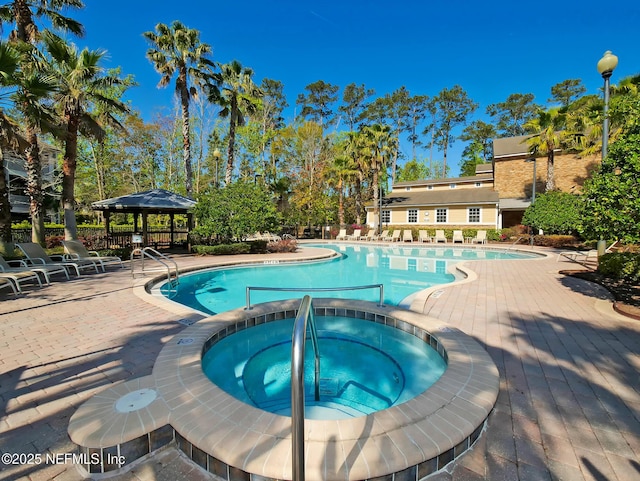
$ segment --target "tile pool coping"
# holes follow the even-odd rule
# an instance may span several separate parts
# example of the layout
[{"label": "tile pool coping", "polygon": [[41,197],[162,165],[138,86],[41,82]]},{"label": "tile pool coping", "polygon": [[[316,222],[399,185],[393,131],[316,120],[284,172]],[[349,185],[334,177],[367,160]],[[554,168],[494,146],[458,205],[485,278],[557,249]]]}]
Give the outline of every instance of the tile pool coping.
[{"label": "tile pool coping", "polygon": [[[126,382],[103,391],[83,404],[70,419],[69,432],[72,440],[89,454],[98,453],[106,461],[111,453],[127,452],[127,461],[151,451],[153,447],[175,439],[179,448],[202,467],[227,479],[248,479],[247,473],[258,475],[255,479],[291,479],[291,418],[259,410],[233,398],[207,379],[201,368],[203,346],[218,332],[238,329],[238,325],[284,316],[298,310],[299,299],[255,305],[251,311],[237,309],[203,319],[185,329],[166,344],[158,356],[151,376]],[[496,401],[499,387],[498,370],[488,354],[474,339],[436,319],[400,308],[353,300],[314,298],[315,310],[335,309],[337,314],[383,322],[414,334],[427,333],[446,354],[448,368],[440,379],[426,391],[403,404],[365,416],[344,420],[305,420],[305,468],[309,479],[335,480],[340,479],[366,480],[393,473],[406,473],[416,480],[438,470],[464,452],[478,437]],[[140,389],[153,389],[158,395],[149,405],[133,412],[122,413],[114,409],[115,403],[125,395]],[[103,462],[101,466],[87,465],[88,470],[105,471],[119,468]]]}]

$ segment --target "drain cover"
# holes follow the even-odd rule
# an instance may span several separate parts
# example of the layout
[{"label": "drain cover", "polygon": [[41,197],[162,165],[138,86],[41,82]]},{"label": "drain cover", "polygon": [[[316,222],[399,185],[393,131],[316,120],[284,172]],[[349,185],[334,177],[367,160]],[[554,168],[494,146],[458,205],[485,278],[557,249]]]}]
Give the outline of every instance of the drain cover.
[{"label": "drain cover", "polygon": [[115,404],[115,408],[117,412],[122,413],[132,412],[145,407],[152,403],[157,398],[157,391],[150,389],[142,389],[127,394],[118,399]]}]

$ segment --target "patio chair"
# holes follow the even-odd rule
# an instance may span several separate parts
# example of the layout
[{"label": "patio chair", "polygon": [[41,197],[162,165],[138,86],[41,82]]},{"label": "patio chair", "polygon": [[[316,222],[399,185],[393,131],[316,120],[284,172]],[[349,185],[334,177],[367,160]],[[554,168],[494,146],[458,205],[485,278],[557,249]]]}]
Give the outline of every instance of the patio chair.
[{"label": "patio chair", "polygon": [[349,240],[360,240],[361,236],[361,229],[355,229],[352,235],[347,236],[346,238]]},{"label": "patio chair", "polygon": [[399,242],[401,238],[401,230],[397,229],[398,230],[394,230],[390,238],[390,241],[393,242]]},{"label": "patio chair", "polygon": [[346,240],[348,236],[347,237],[346,229],[340,229],[340,230],[337,236],[336,235],[336,240]]},{"label": "patio chair", "polygon": [[412,230],[410,229],[405,229],[403,232],[403,242],[413,242],[413,237]]},{"label": "patio chair", "polygon": [[461,242],[459,243],[464,243],[464,239],[463,235],[462,230],[454,230],[453,233],[452,243]]},{"label": "patio chair", "polygon": [[[598,253],[597,249],[591,249],[587,251],[567,251],[558,253],[556,261],[559,261],[561,257],[563,257],[574,262],[586,262],[590,259],[594,258],[597,259],[598,257]],[[617,248],[618,241],[615,241],[605,249],[604,253],[609,253]]]},{"label": "patio chair", "polygon": [[383,230],[381,234],[378,236],[377,240],[381,240],[383,241],[390,240],[389,231],[390,230]]},{"label": "patio chair", "polygon": [[[39,276],[36,272],[25,267],[21,268],[11,268],[7,262],[0,256],[3,262],[0,263],[0,278],[9,280],[14,283],[18,292],[22,292],[21,283],[31,281],[37,283],[39,287],[42,287],[42,283]],[[5,271],[4,265],[8,266],[10,267]]]},{"label": "patio chair", "polygon": [[471,239],[471,243],[487,244],[487,232],[484,230],[478,230],[475,237]]},{"label": "patio chair", "polygon": [[7,273],[16,272],[23,272],[25,271],[34,272],[42,276],[46,284],[50,285],[50,276],[57,274],[64,274],[67,279],[69,279],[69,275],[67,270],[64,266],[48,265],[49,266],[41,265],[27,265],[23,260],[13,260],[7,261],[0,255],[0,270]]},{"label": "patio chair", "polygon": [[419,230],[418,241],[419,242],[431,242],[432,240],[431,235],[430,237],[428,231],[424,230]]},{"label": "patio chair", "polygon": [[434,242],[438,243],[441,242],[447,243],[447,239],[444,233],[444,230],[436,230],[434,240]]},{"label": "patio chair", "polygon": [[67,258],[73,262],[77,260],[88,260],[98,262],[103,272],[105,272],[107,265],[117,264],[122,268],[124,268],[121,257],[115,256],[102,256],[96,251],[88,251],[81,241],[75,240],[67,240],[62,242]]},{"label": "patio chair", "polygon": [[8,279],[4,279],[0,278],[0,289],[5,288],[10,288],[15,296],[16,295],[19,294],[18,293],[14,284],[12,281]]},{"label": "patio chair", "polygon": [[361,237],[363,240],[368,241],[372,241],[376,239],[377,238],[376,231],[375,229],[369,229],[366,235]]},{"label": "patio chair", "polygon": [[29,243],[20,243],[16,244],[19,250],[23,253],[27,260],[27,264],[31,267],[31,265],[36,266],[62,266],[68,269],[74,269],[78,277],[81,273],[80,270],[90,269],[94,269],[97,274],[99,271],[97,262],[89,259],[83,260],[78,258],[74,261],[64,260],[64,256],[49,256],[39,244],[31,242]]}]

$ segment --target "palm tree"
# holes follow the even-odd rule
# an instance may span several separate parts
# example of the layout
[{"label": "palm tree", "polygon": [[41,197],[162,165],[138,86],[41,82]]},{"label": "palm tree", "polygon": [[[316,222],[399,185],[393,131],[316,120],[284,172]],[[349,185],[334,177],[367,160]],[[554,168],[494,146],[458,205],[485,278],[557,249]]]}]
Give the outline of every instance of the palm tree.
[{"label": "palm tree", "polygon": [[525,124],[525,129],[535,133],[527,138],[530,153],[535,156],[540,155],[547,155],[547,168],[546,191],[551,191],[555,190],[554,166],[554,159],[555,151],[565,147],[572,134],[566,130],[565,114],[558,108],[552,108],[547,111],[540,110],[537,117],[532,119]]},{"label": "palm tree", "polygon": [[[25,137],[30,146],[24,150],[27,166],[27,190],[30,200],[30,213],[32,220],[32,241],[44,244],[43,195],[41,181],[41,167],[38,140],[38,134],[43,127],[52,126],[53,122],[52,112],[41,102],[53,92],[54,86],[49,79],[36,72],[33,52],[21,55],[21,72],[18,90],[13,97],[25,120]],[[60,13],[68,8],[84,8],[82,0],[15,0],[0,7],[0,20],[7,23],[15,22],[15,26],[9,37],[11,42],[18,45],[23,44],[33,45],[38,41],[40,34],[34,18],[39,18],[51,24],[56,29],[82,36],[85,31],[80,23]],[[27,51],[25,46],[19,48]]]},{"label": "palm tree", "polygon": [[349,185],[351,180],[358,174],[358,170],[355,169],[351,158],[348,155],[336,157],[328,168],[326,177],[328,184],[334,186],[338,193],[338,221],[341,227],[345,224],[344,204],[345,188]]},{"label": "palm tree", "polygon": [[239,61],[235,60],[227,64],[221,65],[220,81],[222,86],[217,99],[212,95],[211,100],[219,102],[223,108],[220,112],[220,116],[229,118],[229,135],[227,155],[227,163],[225,175],[225,184],[230,185],[234,167],[234,158],[236,127],[244,125],[245,121],[245,116],[256,111],[259,105],[257,99],[262,97],[262,92],[252,81],[253,70],[247,67],[243,67]]},{"label": "palm tree", "polygon": [[[86,48],[79,52],[75,45],[66,43],[63,39],[49,32],[44,32],[43,37],[45,47],[51,58],[51,73],[56,81],[56,91],[53,96],[55,105],[60,113],[66,131],[64,138],[63,174],[61,203],[64,211],[65,240],[77,239],[77,231],[75,217],[75,198],[74,194],[77,157],[78,132],[99,140],[105,137],[105,131],[100,121],[123,128],[111,112],[125,113],[128,109],[125,104],[109,95],[110,88],[121,83],[120,79],[111,75],[104,75],[104,69],[99,65],[106,52],[102,51],[91,51]],[[102,117],[98,120],[90,111],[92,105],[105,106]]]},{"label": "palm tree", "polygon": [[397,138],[393,135],[389,126],[378,124],[364,127],[363,131],[365,144],[369,150],[370,168],[372,172],[372,182],[374,209],[374,217],[380,218],[381,213],[379,209],[379,187],[381,179],[380,176],[386,170],[388,162],[398,143]]},{"label": "palm tree", "polygon": [[175,89],[181,103],[182,117],[183,157],[185,169],[185,188],[187,196],[192,196],[192,176],[190,132],[190,115],[189,110],[190,98],[197,95],[197,87],[201,88],[208,84],[214,82],[213,72],[214,64],[208,57],[212,52],[210,45],[200,42],[198,30],[188,28],[176,20],[170,26],[160,23],[155,26],[156,32],[150,31],[142,33],[144,37],[151,43],[152,47],[147,50],[147,57],[153,64],[156,70],[162,76],[158,86],[162,88],[167,86],[175,75]]}]

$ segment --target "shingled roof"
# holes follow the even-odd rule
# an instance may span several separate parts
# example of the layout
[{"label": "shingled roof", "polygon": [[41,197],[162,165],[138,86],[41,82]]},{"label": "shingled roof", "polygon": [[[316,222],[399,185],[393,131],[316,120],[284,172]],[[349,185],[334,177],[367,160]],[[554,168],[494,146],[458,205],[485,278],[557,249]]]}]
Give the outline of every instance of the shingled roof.
[{"label": "shingled roof", "polygon": [[468,188],[464,189],[396,192],[391,193],[382,200],[385,207],[400,207],[453,205],[460,204],[497,204],[500,200],[497,192],[491,188]]},{"label": "shingled roof", "polygon": [[181,195],[161,189],[151,190],[108,199],[92,203],[92,210],[139,212],[146,211],[150,213],[183,213],[189,210],[195,206],[196,201]]}]

